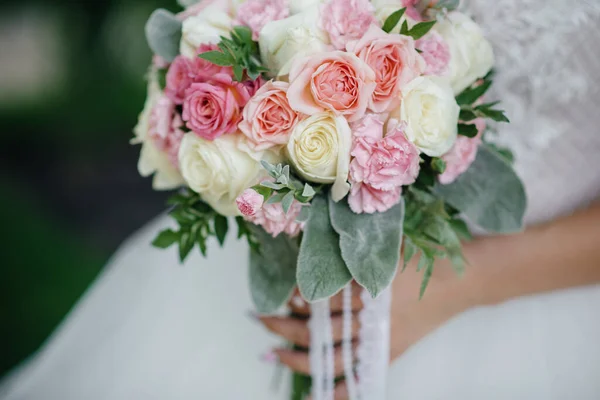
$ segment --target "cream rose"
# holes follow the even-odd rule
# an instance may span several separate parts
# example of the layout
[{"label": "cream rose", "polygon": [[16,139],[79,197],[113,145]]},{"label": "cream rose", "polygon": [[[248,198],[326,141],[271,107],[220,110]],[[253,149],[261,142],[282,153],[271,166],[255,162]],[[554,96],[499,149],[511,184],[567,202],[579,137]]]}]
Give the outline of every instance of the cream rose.
[{"label": "cream rose", "polygon": [[162,95],[158,82],[157,71],[154,69],[150,71],[149,77],[147,97],[144,108],[139,117],[138,123],[134,129],[135,138],[130,142],[133,144],[141,144],[142,146],[138,163],[138,171],[144,178],[153,175],[153,188],[156,190],[170,190],[181,186],[185,183],[180,173],[173,165],[170,161],[168,154],[159,150],[149,135],[150,119],[150,115],[153,108]]},{"label": "cream rose", "polygon": [[351,130],[345,118],[341,116],[336,117],[333,113],[317,113],[298,123],[292,133],[287,146],[287,154],[291,162],[301,176],[310,182],[327,183],[333,183],[332,196],[334,200],[338,201],[345,197],[349,190],[348,178],[352,137]]},{"label": "cream rose", "polygon": [[293,61],[298,58],[328,50],[330,49],[328,34],[318,27],[319,15],[319,8],[315,6],[301,13],[285,19],[267,23],[260,32],[259,41],[262,60],[272,73],[280,76],[288,74]]},{"label": "cream rose", "polygon": [[203,199],[218,212],[227,216],[239,215],[235,199],[242,194],[244,190],[258,183],[264,171],[259,162],[261,156],[249,153],[249,148],[245,146],[246,151],[242,150],[243,146],[239,146],[239,141],[244,139],[238,134],[224,135],[212,141],[205,140],[192,133],[187,133],[183,139],[179,153],[179,163],[181,172],[189,187],[201,195]]},{"label": "cream rose", "polygon": [[289,0],[288,5],[289,3],[290,12],[292,15],[300,13],[316,5],[326,2],[326,0]]},{"label": "cream rose", "polygon": [[180,44],[180,53],[184,56],[190,58],[196,58],[198,47],[202,44],[216,44],[220,42],[220,36],[228,37],[233,25],[233,20],[227,13],[214,6],[209,6],[203,10],[200,14],[186,18],[182,24],[182,38]]},{"label": "cream rose", "polygon": [[[402,101],[399,111],[399,119],[407,123],[406,135],[409,140],[424,153],[432,157],[437,157],[441,156],[450,150],[456,141],[458,120],[460,109],[456,101],[452,90],[448,84],[439,78],[435,77],[418,77],[406,85],[402,91]],[[391,116],[398,118],[398,110]]]},{"label": "cream rose", "polygon": [[460,93],[472,84],[478,79],[483,77],[490,71],[494,64],[494,55],[491,45],[485,38],[481,29],[474,21],[464,14],[457,12],[451,12],[447,16],[436,24],[434,28],[445,40],[449,46],[450,54],[449,73],[448,78],[455,95]]}]

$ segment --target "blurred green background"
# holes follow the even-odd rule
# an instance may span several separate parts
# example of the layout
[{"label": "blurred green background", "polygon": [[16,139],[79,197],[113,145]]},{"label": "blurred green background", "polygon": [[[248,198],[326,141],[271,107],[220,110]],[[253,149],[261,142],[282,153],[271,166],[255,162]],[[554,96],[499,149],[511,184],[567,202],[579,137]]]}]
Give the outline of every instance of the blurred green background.
[{"label": "blurred green background", "polygon": [[145,96],[144,74],[151,58],[143,33],[144,23],[154,8],[162,7],[177,11],[175,0],[62,1],[4,0],[0,6],[0,121],[2,140],[0,147],[0,212],[2,227],[0,301],[0,377],[36,350],[63,318],[101,270],[111,255],[125,238],[164,209],[165,194],[152,192],[150,180],[138,177],[136,166],[139,149],[128,144]]}]

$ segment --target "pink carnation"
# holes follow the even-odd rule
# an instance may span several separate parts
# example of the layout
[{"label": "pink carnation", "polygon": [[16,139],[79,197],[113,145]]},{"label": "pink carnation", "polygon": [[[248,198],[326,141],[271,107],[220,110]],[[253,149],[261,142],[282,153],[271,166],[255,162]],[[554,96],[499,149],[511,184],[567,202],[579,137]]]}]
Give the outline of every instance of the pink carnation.
[{"label": "pink carnation", "polygon": [[449,47],[447,43],[441,35],[435,31],[430,31],[427,35],[417,41],[416,46],[422,52],[421,54],[427,66],[424,72],[427,75],[443,76],[447,74],[449,69],[449,64],[451,55]]},{"label": "pink carnation", "polygon": [[300,115],[290,107],[286,94],[289,86],[289,83],[278,81],[269,81],[252,97],[246,106],[243,111],[243,119],[239,126],[240,131],[249,139],[249,145],[256,150],[264,150],[279,145],[283,145],[287,143],[291,132],[297,123]]},{"label": "pink carnation", "polygon": [[270,204],[266,204],[252,216],[246,216],[245,219],[257,225],[261,226],[270,234],[275,237],[282,233],[285,233],[291,237],[297,236],[304,228],[304,223],[297,222],[296,220],[300,214],[303,206],[300,202],[294,200],[294,202],[286,215],[281,204],[282,203]]},{"label": "pink carnation", "polygon": [[217,74],[207,81],[193,83],[186,92],[183,107],[182,117],[187,127],[199,136],[207,140],[213,140],[221,135],[235,132],[242,116],[241,111],[250,97],[246,88],[241,83],[233,81],[232,76],[225,74]]},{"label": "pink carnation", "polygon": [[423,19],[416,7],[420,0],[401,0],[400,3],[401,3],[401,7],[405,7],[406,9],[406,15],[410,18],[416,21],[422,21]]},{"label": "pink carnation", "polygon": [[331,42],[336,49],[343,50],[349,41],[359,39],[369,28],[373,24],[377,24],[377,20],[374,15],[374,6],[367,0],[330,0],[320,8],[320,26],[324,31],[328,32]]},{"label": "pink carnation", "polygon": [[469,138],[465,136],[459,136],[451,150],[442,157],[446,164],[445,172],[438,177],[440,183],[445,185],[453,182],[469,168],[476,158],[478,148],[482,141],[481,136],[486,126],[484,119],[478,119],[473,123],[478,127],[479,134],[473,138]]},{"label": "pink carnation", "polygon": [[287,18],[289,14],[289,8],[285,0],[248,0],[240,6],[238,10],[238,19],[240,23],[251,28],[253,35],[253,40],[258,41],[261,29],[269,22]]},{"label": "pink carnation", "polygon": [[159,150],[167,154],[171,163],[175,168],[179,168],[178,157],[178,153],[184,134],[182,130],[183,123],[180,116],[175,109],[175,105],[168,97],[163,95],[156,103],[151,112],[149,122],[149,136]]},{"label": "pink carnation", "polygon": [[355,54],[376,72],[376,87],[369,104],[371,110],[378,113],[389,111],[399,106],[402,87],[422,74],[426,67],[425,62],[416,50],[414,39],[407,36],[396,34],[388,34],[373,24],[361,39],[347,43],[347,50]]},{"label": "pink carnation", "polygon": [[364,115],[376,85],[375,80],[375,72],[363,61],[353,54],[340,51],[332,51],[313,55],[294,61],[291,67],[289,78],[290,85],[287,94],[290,105],[295,111],[309,115],[328,110],[333,112],[337,115],[343,115],[351,122],[359,119]]},{"label": "pink carnation", "polygon": [[252,189],[247,189],[236,199],[236,203],[240,212],[247,217],[251,217],[255,215],[263,206],[264,201],[264,197]]},{"label": "pink carnation", "polygon": [[388,191],[375,189],[368,185],[361,183],[353,183],[348,200],[351,210],[358,214],[364,213],[371,214],[377,212],[383,212],[387,211],[399,203],[402,191],[400,187]]},{"label": "pink carnation", "polygon": [[351,154],[354,157],[350,165],[350,181],[356,183],[363,183],[375,189],[387,191],[406,185],[414,184],[419,172],[419,152],[413,144],[409,142],[404,134],[404,125],[391,122],[387,135],[383,138],[383,124],[376,115],[368,115],[353,127],[354,142]]}]

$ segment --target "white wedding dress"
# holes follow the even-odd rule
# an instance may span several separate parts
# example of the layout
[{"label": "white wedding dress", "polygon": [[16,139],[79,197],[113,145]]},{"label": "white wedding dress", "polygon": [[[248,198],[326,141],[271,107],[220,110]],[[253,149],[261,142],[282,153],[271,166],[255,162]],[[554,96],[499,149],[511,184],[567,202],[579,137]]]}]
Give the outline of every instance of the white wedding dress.
[{"label": "white wedding dress", "polygon": [[[247,281],[247,245],[231,239],[224,250],[211,246],[208,260],[196,254],[183,266],[178,265],[175,251],[160,251],[149,246],[154,234],[171,222],[162,216],[126,242],[98,280],[39,352],[6,378],[0,387],[1,400],[97,400],[288,399],[289,381],[285,375],[277,389],[277,366],[263,362],[260,355],[281,343],[249,316],[251,305]],[[526,220],[530,224],[550,220],[587,204],[600,196],[600,27],[600,2],[596,0],[472,0],[464,6],[481,23],[495,47],[497,57],[496,98],[501,99],[514,123],[501,127],[498,138],[516,152],[518,171],[526,183],[530,205]],[[415,345],[391,366],[388,399],[425,400],[517,399],[530,400],[574,399],[581,400],[600,399],[600,285],[517,299],[499,306],[475,309],[458,316]]]}]

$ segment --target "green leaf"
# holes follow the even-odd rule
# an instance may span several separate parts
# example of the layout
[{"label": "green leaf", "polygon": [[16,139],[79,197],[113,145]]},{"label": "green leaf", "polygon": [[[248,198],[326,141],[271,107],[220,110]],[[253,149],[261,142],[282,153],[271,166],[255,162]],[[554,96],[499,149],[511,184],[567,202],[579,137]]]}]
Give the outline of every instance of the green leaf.
[{"label": "green leaf", "polygon": [[285,214],[287,214],[289,211],[292,205],[295,198],[294,193],[293,191],[289,191],[282,200],[282,207]]},{"label": "green leaf", "polygon": [[197,56],[216,65],[221,66],[227,67],[233,65],[234,60],[232,59],[230,55],[224,53],[219,51],[210,51],[202,53]]},{"label": "green leaf", "polygon": [[340,236],[339,246],[341,250],[342,257],[354,279],[362,286],[375,298],[390,285],[395,275],[399,262],[402,238],[402,230],[404,215],[404,202],[402,201],[386,212],[370,214],[357,214],[352,211],[346,201],[335,202],[329,197],[329,208],[331,223],[334,229]]},{"label": "green leaf", "polygon": [[477,101],[480,97],[484,95],[490,87],[493,81],[489,80],[486,80],[480,85],[466,89],[460,94],[456,98],[456,100],[459,105],[470,105]]},{"label": "green leaf", "polygon": [[418,40],[429,32],[437,22],[435,19],[434,21],[430,21],[418,23],[417,24],[413,26],[413,28],[409,30],[407,34],[412,37],[416,40]]},{"label": "green leaf", "polygon": [[152,243],[153,246],[161,249],[165,249],[169,247],[175,243],[179,240],[179,234],[170,229],[168,229],[159,233]]},{"label": "green leaf", "polygon": [[459,219],[451,219],[449,222],[451,227],[460,239],[464,240],[469,241],[473,239],[473,237],[467,225],[463,220]]},{"label": "green leaf", "polygon": [[477,118],[477,116],[473,111],[469,110],[464,110],[464,109],[460,111],[459,120],[464,122],[468,122],[473,120]]},{"label": "green leaf", "polygon": [[296,219],[297,222],[307,222],[310,217],[310,206],[303,206],[300,213]]},{"label": "green leaf", "polygon": [[328,201],[324,195],[319,195],[313,199],[311,206],[311,215],[305,227],[298,260],[297,278],[298,286],[303,297],[310,302],[314,302],[328,298],[336,294],[351,281],[352,277],[342,258],[340,251],[340,238],[331,225],[329,218]]},{"label": "green leaf", "polygon": [[471,138],[472,138],[476,137],[478,133],[478,129],[476,125],[474,124],[463,124],[459,123],[458,126],[458,134],[464,136]]},{"label": "green leaf", "polygon": [[269,181],[265,181],[260,183],[261,186],[275,190],[280,190],[286,187],[286,185]]},{"label": "green leaf", "polygon": [[238,43],[248,44],[249,43],[253,42],[252,36],[252,32],[249,27],[243,26],[235,26],[233,29],[233,35],[234,39],[237,39]]},{"label": "green leaf", "polygon": [[173,61],[179,53],[179,46],[182,35],[182,24],[174,14],[164,9],[158,9],[153,12],[146,23],[145,29],[146,39],[151,50],[157,55],[169,62]]},{"label": "green leaf", "polygon": [[508,163],[486,146],[482,145],[472,166],[453,183],[448,185],[437,184],[435,190],[448,204],[460,211],[471,221],[488,231],[498,233],[511,233],[521,231],[523,227],[523,219],[527,204],[526,194],[522,182]]},{"label": "green leaf", "polygon": [[449,11],[453,11],[453,10],[457,9],[460,3],[460,0],[438,0],[433,6],[433,8],[440,10],[444,10],[445,9]]},{"label": "green leaf", "polygon": [[214,221],[215,234],[220,245],[223,246],[225,241],[226,236],[228,231],[228,222],[227,218],[221,215],[216,215]]},{"label": "green leaf", "polygon": [[251,251],[250,256],[249,281],[252,299],[259,313],[266,314],[273,313],[286,303],[293,291],[296,281],[296,267],[298,255],[297,241],[281,233],[275,239],[258,226],[250,224],[249,228],[260,244],[261,252]]},{"label": "green leaf", "polygon": [[404,20],[404,21],[401,27],[400,34],[404,35],[408,35],[409,31],[409,29],[407,21],[408,20]]},{"label": "green leaf", "polygon": [[431,162],[431,166],[434,171],[439,173],[442,174],[445,172],[446,168],[446,163],[443,159],[439,158],[435,157],[437,158],[432,158]]},{"label": "green leaf", "polygon": [[234,77],[236,81],[241,82],[244,80],[244,69],[241,65],[237,64],[233,66]]},{"label": "green leaf", "polygon": [[488,148],[492,151],[493,151],[498,155],[505,160],[510,164],[513,164],[514,160],[514,155],[511,150],[507,149],[508,148],[503,148],[491,143],[487,143]]},{"label": "green leaf", "polygon": [[399,21],[400,21],[406,10],[406,8],[403,8],[391,14],[385,21],[383,25],[382,30],[386,32],[386,33],[390,33],[397,25]]},{"label": "green leaf", "polygon": [[180,261],[183,263],[193,248],[194,244],[194,238],[190,232],[182,232],[179,241],[179,253]]},{"label": "green leaf", "polygon": [[410,237],[406,236],[404,237],[403,248],[403,267],[402,271],[404,271],[406,268],[408,264],[413,258],[416,254],[418,250],[417,248],[410,238]]},{"label": "green leaf", "polygon": [[422,252],[421,258],[419,262],[419,266],[418,270],[425,269],[420,290],[420,299],[422,299],[428,286],[428,284],[433,273],[435,260],[434,256],[424,250]]},{"label": "green leaf", "polygon": [[509,123],[510,121],[506,116],[502,110],[496,110],[488,108],[484,108],[476,107],[475,110],[480,114],[495,121],[500,122],[504,122]]},{"label": "green leaf", "polygon": [[285,197],[288,194],[284,192],[281,192],[273,194],[265,204],[276,204],[282,202]]},{"label": "green leaf", "polygon": [[306,183],[303,189],[302,196],[308,198],[315,196],[316,192],[315,191],[310,184]]}]

